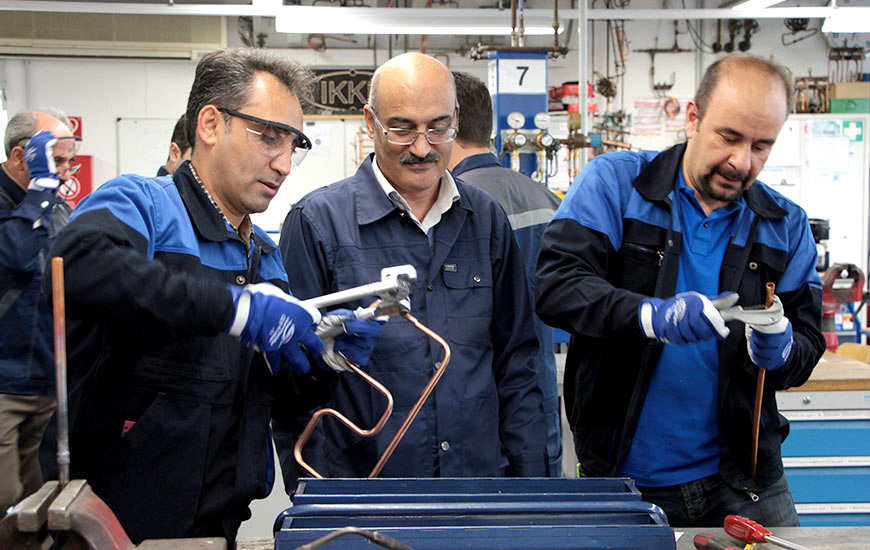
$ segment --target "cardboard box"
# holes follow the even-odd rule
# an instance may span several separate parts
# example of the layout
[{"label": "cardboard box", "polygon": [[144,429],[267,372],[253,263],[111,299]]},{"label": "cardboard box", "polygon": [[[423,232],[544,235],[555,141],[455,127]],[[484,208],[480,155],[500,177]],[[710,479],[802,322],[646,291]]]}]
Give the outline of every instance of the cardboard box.
[{"label": "cardboard box", "polygon": [[831,86],[830,99],[847,99],[870,98],[870,82],[845,82],[841,83],[836,83]]}]

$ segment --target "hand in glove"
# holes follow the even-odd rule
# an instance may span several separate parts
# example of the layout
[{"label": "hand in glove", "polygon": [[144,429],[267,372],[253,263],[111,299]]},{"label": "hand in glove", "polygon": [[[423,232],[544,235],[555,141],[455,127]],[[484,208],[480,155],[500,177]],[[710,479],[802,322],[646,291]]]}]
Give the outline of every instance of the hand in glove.
[{"label": "hand in glove", "polygon": [[[642,300],[638,308],[638,317],[641,330],[646,337],[656,339],[664,343],[680,345],[716,338],[721,340],[727,337],[730,332],[715,305],[705,296],[696,292],[683,292],[669,299],[649,298]],[[731,291],[714,297],[721,309],[735,304],[740,297]]]},{"label": "hand in glove", "polygon": [[320,321],[320,314],[317,309],[306,305],[268,282],[242,286],[229,285],[236,309],[234,317],[226,329],[227,334],[240,338],[243,345],[249,346],[265,354],[266,359],[272,372],[276,375],[281,366],[282,358],[288,361],[295,371],[304,374],[310,370],[310,364],[306,355],[299,346],[300,344],[314,357],[320,357],[324,351],[324,343],[313,333],[313,326]]},{"label": "hand in glove", "polygon": [[53,152],[58,140],[52,133],[44,130],[34,135],[27,143],[25,147],[25,160],[31,178],[28,189],[45,190],[56,190],[59,185],[59,180]]},{"label": "hand in glove", "polygon": [[[745,331],[748,352],[752,361],[760,367],[770,370],[775,370],[783,366],[787,361],[793,346],[793,332],[791,324],[787,317],[782,317],[776,323],[766,326],[746,324]],[[774,300],[779,302],[779,297],[775,296]]]},{"label": "hand in glove", "polygon": [[346,309],[339,309],[327,313],[323,318],[317,329],[317,333],[325,343],[325,350],[322,357],[327,366],[337,371],[345,371],[349,370],[342,356],[364,368],[368,363],[373,349],[381,333],[381,321],[357,319],[355,313]]}]

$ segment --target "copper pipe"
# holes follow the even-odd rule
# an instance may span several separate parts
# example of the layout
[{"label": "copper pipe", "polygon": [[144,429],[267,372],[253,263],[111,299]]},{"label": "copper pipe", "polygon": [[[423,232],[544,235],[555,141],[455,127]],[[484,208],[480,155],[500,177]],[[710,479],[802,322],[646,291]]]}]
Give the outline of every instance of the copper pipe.
[{"label": "copper pipe", "polygon": [[[750,464],[750,477],[755,477],[757,468],[757,460],[760,429],[760,425],[762,402],[765,381],[766,369],[759,367],[758,372],[753,414],[752,437]],[[766,285],[766,296],[765,307],[769,308],[773,305],[775,288],[775,284],[769,281]]]},{"label": "copper pipe", "polygon": [[59,490],[63,489],[69,482],[69,467],[70,463],[67,388],[67,365],[65,335],[65,312],[63,257],[54,257],[51,262],[54,335],[55,369],[57,401],[57,453]]},{"label": "copper pipe", "polygon": [[391,394],[382,384],[366,373],[355,364],[345,358],[345,362],[357,375],[361,377],[379,392],[386,397],[387,401],[386,409],[375,426],[367,430],[361,429],[341,413],[331,408],[320,409],[314,413],[294,446],[294,457],[299,465],[315,478],[323,478],[320,474],[304,461],[302,454],[302,449],[322,416],[333,416],[355,433],[363,437],[371,437],[379,433],[392,413],[393,405],[393,398]]},{"label": "copper pipe", "polygon": [[553,45],[553,50],[558,50],[560,46],[559,41],[559,27],[560,29],[558,14],[558,0],[554,0],[553,4],[554,6],[554,18],[552,26],[554,30]]},{"label": "copper pipe", "polygon": [[[361,429],[339,412],[331,408],[320,409],[314,413],[294,446],[294,457],[298,464],[315,478],[323,478],[320,474],[304,461],[302,457],[302,449],[322,416],[332,416],[361,437],[371,437],[380,432],[392,412],[393,406],[393,397],[385,387],[354,364],[345,358],[345,362],[356,374],[360,376],[387,398],[388,403],[385,411],[376,425],[368,430]],[[441,337],[408,313],[401,314],[418,329],[441,345],[445,353],[440,365],[395,435],[371,472],[368,477],[373,478],[379,474],[417,415],[423,404],[438,382],[449,362],[450,356],[450,347]]]},{"label": "copper pipe", "polygon": [[403,316],[423,332],[440,344],[444,350],[444,356],[439,366],[396,434],[389,444],[373,470],[368,477],[371,478],[377,477],[423,405],[443,374],[450,360],[450,348],[446,341],[433,331],[421,323],[409,313],[404,313]]}]

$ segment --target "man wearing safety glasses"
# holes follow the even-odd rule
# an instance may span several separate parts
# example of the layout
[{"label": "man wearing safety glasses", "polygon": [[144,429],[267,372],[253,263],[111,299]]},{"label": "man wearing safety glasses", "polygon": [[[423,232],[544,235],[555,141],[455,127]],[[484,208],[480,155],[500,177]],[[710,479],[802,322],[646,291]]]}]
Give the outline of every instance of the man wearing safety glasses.
[{"label": "man wearing safety glasses", "polygon": [[58,174],[68,172],[71,160],[75,157],[79,142],[74,138],[65,115],[38,111],[26,111],[13,116],[7,125],[4,142],[7,159],[0,167],[0,473],[0,518],[9,507],[38,489],[43,484],[36,455],[43,430],[55,407],[55,391],[52,313],[40,289],[44,260],[58,230],[67,222],[71,209],[57,192]]},{"label": "man wearing safety glasses", "polygon": [[[364,119],[376,150],[351,177],[310,193],[291,210],[283,226],[280,244],[294,293],[307,298],[376,280],[382,267],[412,263],[418,275],[411,292],[411,314],[448,341],[453,353],[442,378],[386,464],[381,475],[394,477],[543,476],[547,475],[546,428],[534,362],[537,346],[524,268],[506,213],[490,195],[453,177],[447,169],[456,132],[458,110],[451,72],[434,57],[410,52],[391,59],[374,73]],[[441,348],[400,317],[390,317],[372,356],[371,374],[393,392],[393,415],[379,435],[365,441],[337,423],[324,423],[306,444],[306,461],[328,477],[364,477],[369,473],[443,359]],[[348,376],[341,379],[330,404],[360,426],[373,426],[383,411],[383,401],[361,378]],[[285,480],[296,471],[290,445],[282,445],[282,437],[292,441],[293,427],[275,427]]]},{"label": "man wearing safety glasses", "polygon": [[[290,417],[323,401],[337,375],[332,369],[339,352],[364,365],[381,328],[374,321],[347,320],[348,331],[326,343],[313,333],[322,314],[287,294],[287,278],[277,246],[250,219],[250,214],[264,211],[292,169],[312,146],[301,130],[310,73],[295,62],[265,50],[237,49],[209,54],[198,64],[186,111],[186,132],[193,149],[192,158],[179,166],[170,178],[124,175],[107,182],[81,201],[50,253],[64,258],[69,333],[71,478],[85,478],[116,515],[132,540],[222,535],[232,544],[241,522],[250,517],[249,502],[269,495],[274,476],[269,420],[271,415]],[[55,476],[55,420],[51,420],[39,452],[45,477]]]}]

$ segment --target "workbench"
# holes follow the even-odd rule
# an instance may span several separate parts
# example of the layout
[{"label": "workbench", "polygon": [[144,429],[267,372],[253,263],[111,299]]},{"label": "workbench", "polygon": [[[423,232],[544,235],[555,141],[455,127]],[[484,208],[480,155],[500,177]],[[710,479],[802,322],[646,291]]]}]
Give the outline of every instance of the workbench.
[{"label": "workbench", "polygon": [[[870,545],[870,527],[791,527],[772,529],[774,536],[809,547],[814,550],[867,550]],[[724,542],[733,540],[720,528],[679,528],[675,530],[684,532],[677,544],[677,550],[695,550],[691,540],[695,534],[701,532],[709,533]],[[238,541],[237,550],[273,550],[275,544],[271,538],[251,538]],[[756,547],[759,550],[775,550],[780,547],[769,544]],[[327,545],[323,549],[336,548],[340,547]]]},{"label": "workbench", "polygon": [[[791,422],[791,431],[782,448],[784,466],[802,525],[807,526],[860,525],[870,526],[870,365],[826,351],[809,380],[803,386],[776,393],[779,411]],[[870,548],[869,542],[863,548]]]}]

